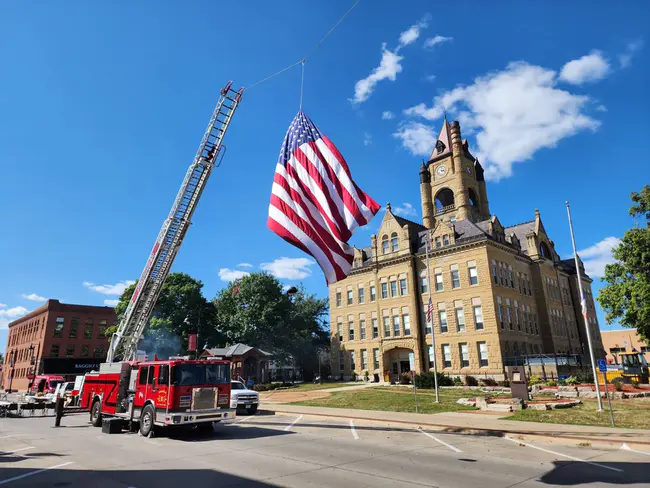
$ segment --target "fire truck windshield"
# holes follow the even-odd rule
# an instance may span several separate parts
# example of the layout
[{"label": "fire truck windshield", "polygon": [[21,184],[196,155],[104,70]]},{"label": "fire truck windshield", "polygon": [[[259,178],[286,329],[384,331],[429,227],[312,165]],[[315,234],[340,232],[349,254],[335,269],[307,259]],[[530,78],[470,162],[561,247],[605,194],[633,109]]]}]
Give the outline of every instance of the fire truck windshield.
[{"label": "fire truck windshield", "polygon": [[225,384],[230,382],[230,369],[228,365],[224,364],[180,364],[172,367],[172,384],[180,386],[210,385],[215,384]]}]

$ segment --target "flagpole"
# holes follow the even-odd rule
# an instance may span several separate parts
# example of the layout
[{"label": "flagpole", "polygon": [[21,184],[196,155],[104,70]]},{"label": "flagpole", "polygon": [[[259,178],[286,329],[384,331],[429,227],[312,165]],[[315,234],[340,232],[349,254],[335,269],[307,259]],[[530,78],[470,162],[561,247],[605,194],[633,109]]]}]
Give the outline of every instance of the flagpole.
[{"label": "flagpole", "polygon": [[433,310],[431,309],[432,305],[432,293],[430,275],[430,266],[429,253],[431,233],[429,229],[427,232],[426,247],[426,265],[429,300],[427,304],[427,316],[430,315],[431,319],[426,321],[429,322],[431,331],[432,339],[433,362],[434,374],[435,403],[440,403],[439,397],[439,393],[437,371],[436,349],[434,328],[433,321]]},{"label": "flagpole", "polygon": [[583,293],[581,274],[576,247],[573,227],[569,203],[567,200],[566,205],[574,255],[576,270],[578,280],[579,294],[581,302],[581,307],[584,320],[587,339],[591,363],[598,403],[598,412],[603,412],[603,406],[600,391],[600,387],[597,375],[595,358],[593,349],[590,329],[587,314],[587,310],[586,299]]}]

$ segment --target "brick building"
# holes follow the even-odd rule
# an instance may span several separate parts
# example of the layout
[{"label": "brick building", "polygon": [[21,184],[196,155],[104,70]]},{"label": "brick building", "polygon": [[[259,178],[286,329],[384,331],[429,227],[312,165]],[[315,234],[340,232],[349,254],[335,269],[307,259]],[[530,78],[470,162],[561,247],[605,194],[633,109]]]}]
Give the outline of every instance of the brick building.
[{"label": "brick building", "polygon": [[8,339],[2,371],[2,387],[7,390],[11,382],[11,388],[15,390],[27,390],[30,380],[31,374],[56,374],[72,376],[97,367],[99,363],[105,360],[109,341],[104,334],[106,328],[116,323],[116,316],[113,307],[66,304],[50,299],[45,304],[17,320],[10,323]]},{"label": "brick building", "polygon": [[[487,190],[482,167],[461,138],[459,122],[449,123],[445,120],[430,158],[420,168],[420,190],[423,224],[410,221],[395,215],[388,203],[379,231],[371,237],[370,247],[354,250],[353,268],[347,278],[329,286],[333,374],[348,377],[354,372],[359,376],[365,371],[382,381],[386,375],[393,377],[409,370],[411,360],[419,373],[433,367],[432,331],[424,318],[427,304],[432,299],[438,370],[451,375],[504,378],[504,365],[516,363],[523,358],[548,354],[572,356],[586,354],[587,346],[577,290],[577,277],[574,261],[560,259],[536,209],[533,220],[511,226],[504,226],[496,216],[490,213]],[[591,279],[581,271],[588,309],[588,318],[597,357],[602,357],[603,349],[591,291]],[[431,243],[430,261],[431,291],[427,281],[425,245],[428,235]]]},{"label": "brick building", "polygon": [[638,333],[636,329],[624,329],[620,330],[603,331],[602,336],[604,347],[607,354],[606,358],[609,364],[620,364],[619,354],[636,352],[643,353],[647,362],[650,363],[650,342],[644,340]]}]

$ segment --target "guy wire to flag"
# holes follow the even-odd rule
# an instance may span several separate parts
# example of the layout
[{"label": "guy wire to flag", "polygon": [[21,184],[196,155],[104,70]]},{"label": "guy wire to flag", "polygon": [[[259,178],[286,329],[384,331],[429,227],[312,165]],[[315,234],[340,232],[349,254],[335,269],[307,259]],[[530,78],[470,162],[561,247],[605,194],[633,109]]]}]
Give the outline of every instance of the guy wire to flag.
[{"label": "guy wire to flag", "polygon": [[357,186],[353,179],[346,161],[334,145],[301,110],[294,118],[286,134],[276,167],[272,189],[267,225],[271,231],[315,258],[325,275],[328,285],[347,277],[352,264],[354,251],[347,243],[356,228],[368,224],[381,207]]}]

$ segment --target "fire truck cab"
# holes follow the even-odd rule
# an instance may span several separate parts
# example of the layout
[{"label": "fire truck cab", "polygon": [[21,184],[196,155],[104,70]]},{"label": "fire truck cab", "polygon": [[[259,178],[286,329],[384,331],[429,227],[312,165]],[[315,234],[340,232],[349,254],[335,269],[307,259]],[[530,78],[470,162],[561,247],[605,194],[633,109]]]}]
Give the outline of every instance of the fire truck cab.
[{"label": "fire truck cab", "polygon": [[101,426],[104,417],[117,417],[138,422],[141,434],[148,436],[156,426],[196,425],[209,427],[213,422],[235,419],[237,410],[230,408],[230,363],[225,361],[183,360],[147,361],[143,362],[129,361],[101,364],[100,371],[86,374],[80,399],[81,407],[89,410],[91,423],[95,426]]}]

